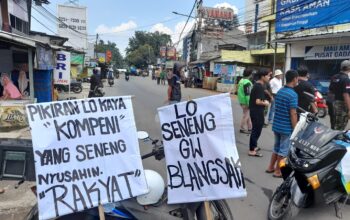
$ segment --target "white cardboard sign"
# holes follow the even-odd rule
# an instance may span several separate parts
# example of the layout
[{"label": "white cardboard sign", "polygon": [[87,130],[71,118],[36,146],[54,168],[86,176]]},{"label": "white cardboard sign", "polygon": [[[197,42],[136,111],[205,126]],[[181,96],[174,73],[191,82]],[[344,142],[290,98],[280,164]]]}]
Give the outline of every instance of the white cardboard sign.
[{"label": "white cardboard sign", "polygon": [[160,120],[167,166],[168,200],[168,204],[195,202],[231,198],[246,197],[246,192],[245,185],[235,141],[230,94],[221,94],[213,96],[202,98],[163,107],[158,109]]},{"label": "white cardboard sign", "polygon": [[144,194],[148,192],[140,155],[131,97],[108,97],[33,104],[27,105],[26,109],[31,129],[35,162],[39,215],[39,219],[48,219],[94,207],[99,205],[118,201]]}]

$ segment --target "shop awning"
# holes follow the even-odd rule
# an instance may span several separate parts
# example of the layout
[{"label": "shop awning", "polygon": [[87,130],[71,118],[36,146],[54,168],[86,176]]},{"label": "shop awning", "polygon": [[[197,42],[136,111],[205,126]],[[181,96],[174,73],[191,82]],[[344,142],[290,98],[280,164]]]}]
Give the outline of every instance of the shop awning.
[{"label": "shop awning", "polygon": [[35,48],[36,46],[36,41],[33,40],[29,38],[14,34],[2,31],[0,31],[0,40],[4,40],[12,43],[21,45],[28,46]]},{"label": "shop awning", "polygon": [[337,32],[317,34],[306,34],[302,36],[299,33],[299,36],[293,36],[281,38],[276,39],[274,42],[283,43],[288,43],[298,41],[306,41],[315,40],[332,38],[333,39],[339,38],[350,37],[350,31],[339,31]]}]

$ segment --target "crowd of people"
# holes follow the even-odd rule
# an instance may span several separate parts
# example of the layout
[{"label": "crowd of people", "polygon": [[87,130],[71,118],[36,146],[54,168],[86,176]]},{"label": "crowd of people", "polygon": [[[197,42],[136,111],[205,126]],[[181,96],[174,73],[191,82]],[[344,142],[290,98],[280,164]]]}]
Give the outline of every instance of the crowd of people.
[{"label": "crowd of people", "polygon": [[[270,161],[265,173],[271,173],[275,177],[282,177],[278,164],[280,160],[284,158],[288,155],[290,138],[292,132],[298,121],[300,113],[305,111],[317,114],[318,110],[314,100],[315,88],[308,80],[310,76],[308,70],[305,66],[301,66],[296,70],[289,70],[284,74],[279,68],[273,72],[268,69],[262,68],[257,71],[246,69],[243,74],[243,78],[239,80],[237,91],[237,97],[242,109],[243,113],[240,125],[240,133],[250,134],[248,155],[255,157],[262,157],[261,149],[258,143],[263,127],[272,124],[272,129],[275,141]],[[346,60],[341,63],[340,72],[332,77],[327,98],[327,102],[329,109],[331,128],[337,130],[345,130],[350,114],[350,79],[350,61]]]}]

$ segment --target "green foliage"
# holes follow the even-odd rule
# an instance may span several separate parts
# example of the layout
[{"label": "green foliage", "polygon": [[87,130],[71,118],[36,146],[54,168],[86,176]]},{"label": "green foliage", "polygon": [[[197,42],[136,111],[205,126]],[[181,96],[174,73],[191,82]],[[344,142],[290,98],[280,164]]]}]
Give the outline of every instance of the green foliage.
[{"label": "green foliage", "polygon": [[117,46],[114,42],[107,41],[107,43],[106,43],[102,40],[100,40],[98,44],[96,45],[96,49],[95,47],[97,53],[106,53],[107,50],[110,50],[112,53],[112,61],[111,61],[115,66],[117,68],[123,68],[125,67],[125,63],[123,58]]},{"label": "green foliage", "polygon": [[151,33],[143,31],[136,31],[134,36],[129,39],[129,43],[126,49],[126,59],[129,65],[134,65],[139,68],[145,67],[149,64],[153,64],[156,63],[156,58],[159,57],[160,49],[161,46],[165,46],[171,43],[171,36],[169,35],[158,32]]}]

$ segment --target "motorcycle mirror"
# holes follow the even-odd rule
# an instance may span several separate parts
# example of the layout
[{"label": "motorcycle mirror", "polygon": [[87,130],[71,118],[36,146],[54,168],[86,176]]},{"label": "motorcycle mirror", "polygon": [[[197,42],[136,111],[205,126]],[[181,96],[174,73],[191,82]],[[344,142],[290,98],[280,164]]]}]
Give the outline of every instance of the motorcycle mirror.
[{"label": "motorcycle mirror", "polygon": [[138,139],[143,140],[148,138],[149,136],[149,134],[147,132],[143,131],[138,131],[137,133]]}]

